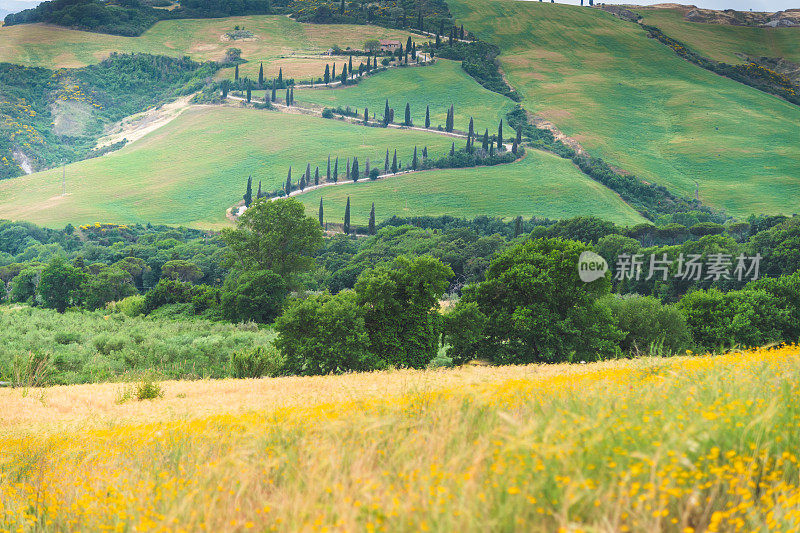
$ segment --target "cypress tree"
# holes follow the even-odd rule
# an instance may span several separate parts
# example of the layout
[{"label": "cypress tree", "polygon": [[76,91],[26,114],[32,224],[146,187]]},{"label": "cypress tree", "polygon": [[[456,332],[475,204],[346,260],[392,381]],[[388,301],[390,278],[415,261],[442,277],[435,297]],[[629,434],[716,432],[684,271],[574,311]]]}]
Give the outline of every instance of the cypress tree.
[{"label": "cypress tree", "polygon": [[262,182],[263,181],[259,180],[258,190],[256,196],[257,199],[262,198],[263,195],[262,190]]},{"label": "cypress tree", "polygon": [[282,66],[280,69],[279,67],[278,84],[280,85],[284,84],[283,83]]},{"label": "cypress tree", "polygon": [[227,99],[229,88],[229,80],[225,79],[221,84],[222,96],[222,100]]},{"label": "cypress tree", "polygon": [[290,195],[292,189],[291,176],[291,165],[289,168],[285,188],[285,193],[287,197]]},{"label": "cypress tree", "polygon": [[324,217],[323,200],[324,199],[320,198],[319,210],[318,211],[319,222],[321,227],[324,227]]},{"label": "cypress tree", "polygon": [[347,64],[343,65],[342,71],[340,77],[340,81],[342,85],[346,85],[347,81]]},{"label": "cypress tree", "polygon": [[350,55],[349,58],[348,68],[351,78],[352,76],[353,68],[352,59],[352,55]]},{"label": "cypress tree", "polygon": [[473,144],[474,131],[474,127],[473,118],[471,117],[470,119],[468,131],[467,145],[467,149],[468,153],[472,153],[473,149],[472,143]]},{"label": "cypress tree", "polygon": [[348,179],[352,178],[351,177],[351,168],[350,159],[348,156],[347,160],[346,169],[346,174],[345,178]]},{"label": "cypress tree", "polygon": [[235,67],[234,79],[237,81],[239,80],[239,67],[238,63]]},{"label": "cypress tree", "polygon": [[314,183],[315,185],[319,185],[320,181],[320,175],[319,168],[318,165],[315,169],[315,176]]},{"label": "cypress tree", "polygon": [[417,61],[417,48],[416,43],[413,43],[411,51],[411,56],[413,61]]},{"label": "cypress tree", "polygon": [[246,187],[246,191],[243,197],[244,203],[245,201],[245,206],[249,208],[251,204],[252,200],[252,176],[249,176]]},{"label": "cypress tree", "polygon": [[435,42],[435,46],[437,49],[441,47],[441,38],[439,34],[437,32]]},{"label": "cypress tree", "polygon": [[387,148],[386,152],[384,168],[384,173],[388,174],[389,170],[389,151]]},{"label": "cypress tree", "polygon": [[350,197],[348,196],[345,210],[343,230],[345,234],[350,235]]},{"label": "cypress tree", "polygon": [[338,155],[335,160],[335,164],[333,174],[333,181],[334,183],[338,182]]},{"label": "cypress tree", "polygon": [[427,160],[428,156],[428,152],[427,147],[426,145],[423,149],[422,154],[423,160]]},{"label": "cypress tree", "polygon": [[430,113],[429,104],[426,108],[425,124],[425,128],[428,129],[430,128]]},{"label": "cypress tree", "polygon": [[351,177],[354,182],[357,182],[359,178],[359,166],[358,161],[356,157],[354,157],[353,160],[353,164],[351,173]]},{"label": "cypress tree", "polygon": [[303,191],[307,183],[306,176],[304,173],[301,177],[299,184],[299,187],[301,191]]},{"label": "cypress tree", "polygon": [[311,163],[307,163],[307,168],[305,174],[305,179],[307,184],[310,184],[311,177],[310,164]]},{"label": "cypress tree", "polygon": [[415,146],[413,154],[412,163],[412,170],[416,170],[418,166],[418,158],[417,147]]},{"label": "cypress tree", "polygon": [[411,117],[410,105],[411,104],[407,103],[405,109],[405,125],[409,127],[413,125]]},{"label": "cypress tree", "polygon": [[273,82],[271,94],[271,101],[274,102],[276,101],[276,86],[274,82]]},{"label": "cypress tree", "polygon": [[512,153],[516,155],[518,150],[518,145],[516,139],[517,138],[515,138],[512,144]]},{"label": "cypress tree", "polygon": [[460,27],[460,37],[459,35],[460,40],[464,40],[465,32],[464,33],[464,28],[463,23]]},{"label": "cypress tree", "polygon": [[392,164],[391,168],[392,172],[393,173],[397,173],[398,169],[397,155],[397,151],[395,148],[394,152]]},{"label": "cypress tree", "polygon": [[489,156],[492,157],[494,156],[494,143],[491,143],[489,146]]},{"label": "cypress tree", "polygon": [[293,86],[291,89],[290,95],[292,106],[294,105],[294,97]]},{"label": "cypress tree", "polygon": [[515,221],[515,233],[514,237],[516,238],[520,236],[523,232],[523,221],[522,216],[518,216]]},{"label": "cypress tree", "polygon": [[326,181],[331,183],[331,161],[330,156],[329,154],[327,161]]},{"label": "cypress tree", "polygon": [[324,81],[325,85],[328,85],[330,81],[330,65],[326,64],[324,76]]},{"label": "cypress tree", "polygon": [[412,43],[411,36],[409,36],[407,40],[406,47],[406,53],[409,53],[412,47]]},{"label": "cypress tree", "polygon": [[264,76],[263,61],[260,65],[259,75],[258,82],[259,88],[262,88],[264,85]]},{"label": "cypress tree", "polygon": [[501,118],[500,124],[499,122],[497,141],[497,149],[500,153],[503,149],[503,122]]},{"label": "cypress tree", "polygon": [[455,155],[455,148],[454,141],[451,146],[450,155],[451,157]]},{"label": "cypress tree", "polygon": [[290,89],[288,88],[286,89],[285,104],[287,106],[291,106],[290,95]]},{"label": "cypress tree", "polygon": [[390,110],[387,98],[385,105],[384,118],[383,122],[385,127],[386,126],[387,126],[390,121]]},{"label": "cypress tree", "polygon": [[489,144],[488,127],[485,131],[483,138],[482,149],[487,152],[489,148]]},{"label": "cypress tree", "polygon": [[247,103],[250,103],[251,101],[251,88],[248,80],[246,91],[246,97]]},{"label": "cypress tree", "polygon": [[336,79],[336,64],[334,61],[331,74],[331,79],[334,80]]},{"label": "cypress tree", "polygon": [[516,143],[518,146],[522,144],[522,128],[520,127],[516,132]]},{"label": "cypress tree", "polygon": [[376,233],[375,222],[375,206],[373,201],[372,205],[369,220],[369,227],[368,225],[370,235],[375,235]]},{"label": "cypress tree", "polygon": [[365,107],[364,114],[364,125],[368,125],[369,111],[367,107]]}]

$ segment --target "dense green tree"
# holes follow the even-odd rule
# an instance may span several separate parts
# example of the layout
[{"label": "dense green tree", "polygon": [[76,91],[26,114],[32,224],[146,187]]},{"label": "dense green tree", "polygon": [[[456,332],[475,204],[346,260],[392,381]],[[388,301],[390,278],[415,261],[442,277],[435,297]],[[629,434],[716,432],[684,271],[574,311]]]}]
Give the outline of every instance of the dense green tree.
[{"label": "dense green tree", "polygon": [[397,152],[395,148],[391,167],[392,174],[393,173],[397,173],[398,169]]},{"label": "dense green tree", "polygon": [[278,80],[278,85],[283,85],[283,79],[282,68],[283,67],[279,68],[279,72],[277,80]]},{"label": "dense green tree", "polygon": [[351,174],[351,179],[355,182],[357,182],[360,176],[358,159],[355,156],[353,159],[353,164]]},{"label": "dense green tree", "polygon": [[86,308],[91,309],[97,309],[105,307],[107,303],[118,301],[132,295],[137,294],[131,275],[126,271],[112,266],[102,269],[97,275],[89,277],[83,289],[83,301]]},{"label": "dense green tree", "polygon": [[333,181],[334,183],[338,182],[338,155],[335,159],[334,169],[333,174]]},{"label": "dense green tree", "polygon": [[430,105],[426,106],[425,126],[426,129],[429,129],[431,124],[430,117],[430,110],[429,106]]},{"label": "dense green tree", "polygon": [[412,168],[413,170],[417,170],[418,166],[418,157],[417,148],[415,145],[412,160]]},{"label": "dense green tree", "polygon": [[239,66],[238,63],[235,67],[234,78],[235,82],[239,80]]},{"label": "dense green tree", "polygon": [[305,215],[305,208],[298,200],[290,199],[258,200],[238,218],[236,229],[223,229],[221,238],[227,244],[229,263],[241,271],[262,270],[270,270],[280,275],[290,285],[296,275],[311,268],[314,263],[314,255],[322,244],[322,234],[321,229],[315,220]]},{"label": "dense green tree", "polygon": [[354,371],[367,371],[379,368],[381,363],[369,353],[369,338],[365,327],[364,310],[358,303],[354,293],[347,291],[334,296],[326,293],[302,299],[293,300],[283,315],[276,320],[275,329],[278,335],[274,343],[285,358],[284,369],[288,374],[317,375]]},{"label": "dense green tree", "polygon": [[487,152],[489,149],[489,140],[488,129],[486,129],[483,138],[482,147],[484,152]]},{"label": "dense green tree", "polygon": [[21,302],[34,303],[35,297],[41,271],[41,268],[33,267],[28,267],[21,270],[11,281],[11,285],[10,300],[16,302]]},{"label": "dense green tree", "polygon": [[556,239],[538,239],[525,241],[505,251],[492,261],[484,282],[465,288],[463,299],[465,303],[476,302],[480,310],[487,318],[480,350],[482,356],[495,362],[512,363],[554,362],[576,360],[590,360],[614,354],[622,335],[616,328],[609,310],[596,301],[608,293],[611,285],[607,276],[585,284],[578,276],[579,256],[590,247],[578,242]]},{"label": "dense green tree", "polygon": [[685,315],[675,306],[662,304],[660,300],[651,296],[634,295],[623,297],[611,295],[602,300],[603,305],[608,306],[620,329],[625,336],[621,343],[621,348],[625,353],[635,355],[647,354],[656,355],[660,350],[665,356],[681,353],[691,346],[692,338]]},{"label": "dense green tree", "polygon": [[331,79],[330,72],[330,65],[326,64],[324,76],[323,80],[324,80],[325,85],[328,85]]},{"label": "dense green tree", "polygon": [[243,197],[244,202],[246,207],[249,207],[252,201],[252,175],[249,175],[246,187],[246,191]]},{"label": "dense green tree", "polygon": [[346,206],[344,218],[343,230],[346,235],[350,235],[350,198],[348,195]]},{"label": "dense green tree", "polygon": [[370,340],[370,352],[387,365],[403,367],[424,368],[437,353],[440,330],[438,310],[439,300],[448,285],[448,281],[453,275],[452,269],[433,257],[412,257],[400,256],[389,266],[383,265],[363,272],[356,283],[355,289],[358,303],[365,309],[365,324]]},{"label": "dense green tree", "polygon": [[405,109],[405,116],[404,125],[408,127],[414,126],[413,125],[411,114],[410,105],[411,104],[407,103]]},{"label": "dense green tree", "polygon": [[515,224],[514,235],[515,238],[519,237],[523,232],[523,221],[522,216],[518,216],[515,220]]},{"label": "dense green tree", "polygon": [[77,306],[81,304],[82,289],[86,279],[86,274],[81,270],[67,263],[63,257],[55,256],[41,272],[37,289],[38,294],[44,307],[55,309],[62,314],[69,306]]},{"label": "dense green tree", "polygon": [[364,125],[368,125],[369,123],[369,111],[367,107],[365,107],[364,112]]},{"label": "dense green tree", "polygon": [[390,123],[390,113],[391,113],[388,102],[388,98],[385,103],[385,107],[383,123],[385,127],[386,126]]},{"label": "dense green tree", "polygon": [[375,209],[375,205],[373,201],[371,209],[369,219],[368,230],[370,235],[375,235],[376,233]]},{"label": "dense green tree", "polygon": [[285,186],[285,194],[288,198],[292,190],[291,171],[291,167],[290,165],[289,169]]},{"label": "dense green tree", "polygon": [[319,166],[315,167],[314,184],[315,185],[319,185],[320,179],[320,177]]},{"label": "dense green tree", "polygon": [[166,279],[177,279],[183,282],[194,283],[203,278],[203,272],[195,263],[185,260],[177,259],[166,262],[161,269],[162,277]]},{"label": "dense green tree", "polygon": [[390,169],[389,158],[389,150],[387,149],[386,151],[384,167],[384,173],[388,174]]},{"label": "dense green tree", "polygon": [[323,203],[323,199],[321,196],[320,201],[318,213],[319,222],[321,227],[324,227],[324,212]]},{"label": "dense green tree", "polygon": [[259,71],[258,80],[258,86],[259,88],[263,88],[264,84],[264,75],[263,62],[261,62]]},{"label": "dense green tree", "polygon": [[503,122],[501,118],[498,128],[497,141],[497,148],[498,152],[502,152],[504,148],[503,145]]},{"label": "dense green tree", "polygon": [[270,323],[279,315],[288,294],[288,290],[286,282],[281,276],[271,270],[254,270],[240,273],[235,272],[228,276],[221,294],[221,306],[224,317],[233,322],[245,322]]},{"label": "dense green tree", "polygon": [[444,316],[443,323],[443,342],[448,345],[447,355],[455,365],[462,365],[479,357],[483,343],[483,333],[486,328],[488,321],[487,317],[481,311],[476,302],[466,302],[462,300],[455,305],[451,311]]}]

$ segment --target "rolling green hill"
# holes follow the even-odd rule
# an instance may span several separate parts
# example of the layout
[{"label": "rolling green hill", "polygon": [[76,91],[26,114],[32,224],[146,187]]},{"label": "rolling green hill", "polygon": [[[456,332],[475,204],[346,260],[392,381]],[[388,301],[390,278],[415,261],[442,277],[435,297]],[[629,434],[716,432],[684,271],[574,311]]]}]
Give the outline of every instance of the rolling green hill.
[{"label": "rolling green hill", "polygon": [[408,162],[415,146],[427,146],[431,155],[443,155],[453,139],[432,133],[369,128],[307,116],[229,107],[194,107],[170,123],[121,150],[99,158],[79,162],[66,166],[68,196],[61,196],[61,169],[56,169],[0,182],[0,218],[26,220],[48,226],[102,222],[130,223],[145,222],[212,227],[226,224],[225,210],[241,199],[248,175],[252,174],[256,184],[261,180],[266,191],[283,187],[289,166],[293,166],[295,184],[309,161],[324,173],[328,154],[340,158],[340,176],[344,176],[346,157],[358,156],[362,169],[367,156],[382,167],[386,150],[397,148],[399,157]]},{"label": "rolling green hill", "polygon": [[668,36],[683,42],[699,53],[715,60],[732,64],[743,63],[744,59],[736,55],[738,53],[753,57],[782,57],[794,62],[800,62],[800,28],[769,28],[700,23],[687,21],[684,17],[684,10],[675,9],[638,8],[634,10],[643,15],[643,23],[658,27]]},{"label": "rolling green hill", "polygon": [[438,60],[434,65],[425,67],[413,67],[391,70],[366,79],[356,86],[326,90],[314,89],[299,89],[294,92],[298,105],[309,104],[328,107],[347,106],[358,109],[361,114],[366,106],[379,117],[383,115],[386,98],[395,110],[395,122],[402,122],[406,102],[410,103],[412,118],[415,125],[424,126],[426,105],[431,107],[431,127],[444,126],[447,112],[452,103],[455,107],[455,129],[467,131],[470,116],[474,118],[476,131],[483,132],[486,127],[492,134],[496,131],[498,123],[513,106],[514,102],[481,86],[462,70],[459,63],[446,60]]},{"label": "rolling green hill", "polygon": [[797,211],[796,199],[800,193],[800,143],[796,142],[800,117],[800,107],[704,70],[677,57],[672,50],[647,37],[637,25],[622,21],[597,9],[545,3],[504,0],[452,0],[449,7],[459,21],[480,37],[502,47],[501,62],[509,81],[522,93],[524,107],[554,122],[562,131],[578,140],[591,152],[647,181],[663,185],[678,194],[693,196],[697,179],[702,201],[740,217],[753,213],[791,213]]},{"label": "rolling green hill", "polygon": [[521,162],[508,165],[467,169],[434,170],[387,178],[377,181],[326,187],[297,196],[306,206],[309,217],[318,214],[319,200],[323,198],[327,222],[342,223],[347,196],[351,198],[351,219],[354,224],[367,224],[372,202],[376,204],[376,217],[379,221],[394,215],[402,216],[447,215],[469,218],[484,215],[508,218],[517,216],[559,219],[582,215],[595,215],[622,225],[632,225],[645,221],[640,215],[611,191],[582,174],[572,163],[553,155],[530,150]]},{"label": "rolling green hill", "polygon": [[[49,68],[78,67],[99,62],[113,52],[142,52],[179,57],[187,55],[196,60],[220,60],[228,48],[235,47],[242,50],[242,56],[255,64],[247,67],[257,75],[257,62],[274,60],[286,56],[311,54],[317,55],[333,46],[363,48],[366,39],[393,38],[405,40],[409,34],[402,31],[364,25],[327,25],[301,24],[283,16],[250,16],[215,19],[197,19],[162,21],[138,37],[125,37],[71,30],[60,27],[41,24],[28,24],[0,28],[0,60],[28,66],[39,66]],[[237,25],[251,31],[255,36],[255,40],[239,41],[225,41],[223,36]]]}]

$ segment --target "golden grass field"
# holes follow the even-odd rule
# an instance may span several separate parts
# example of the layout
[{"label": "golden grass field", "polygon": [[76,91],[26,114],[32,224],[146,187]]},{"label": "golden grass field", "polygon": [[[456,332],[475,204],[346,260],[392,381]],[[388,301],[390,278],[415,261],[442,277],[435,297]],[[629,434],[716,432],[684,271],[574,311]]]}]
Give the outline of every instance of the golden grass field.
[{"label": "golden grass field", "polygon": [[449,370],[403,371],[323,377],[163,383],[164,399],[116,404],[119,384],[0,391],[0,530],[27,531],[88,530],[331,531],[790,531],[800,529],[800,485],[798,467],[800,420],[800,352],[795,346],[710,356],[642,359],[581,365],[505,367],[467,367]]}]

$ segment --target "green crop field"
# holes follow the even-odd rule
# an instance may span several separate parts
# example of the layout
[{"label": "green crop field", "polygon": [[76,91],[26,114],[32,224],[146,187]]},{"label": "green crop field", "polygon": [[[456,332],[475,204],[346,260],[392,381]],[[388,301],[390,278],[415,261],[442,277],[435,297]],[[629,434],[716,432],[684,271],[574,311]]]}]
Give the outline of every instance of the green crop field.
[{"label": "green crop field", "polygon": [[427,146],[431,155],[444,155],[453,139],[433,133],[362,127],[332,120],[267,111],[229,107],[196,107],[186,111],[172,122],[123,149],[100,158],[78,162],[67,166],[67,196],[61,196],[61,169],[56,169],[0,182],[0,219],[25,220],[52,227],[99,222],[127,223],[146,222],[205,227],[226,225],[225,210],[241,199],[248,175],[252,174],[255,184],[261,179],[265,190],[282,188],[291,164],[295,184],[309,162],[324,174],[328,154],[340,158],[340,176],[344,176],[346,157],[358,156],[362,171],[367,157],[382,168],[386,149],[398,149],[399,158],[409,163],[414,146]]},{"label": "green crop field", "polygon": [[696,51],[715,60],[734,64],[741,63],[745,60],[735,54],[739,53],[755,57],[765,56],[770,57],[782,57],[791,61],[800,62],[800,28],[768,28],[699,23],[687,21],[684,17],[684,11],[676,9],[639,8],[635,10],[643,16],[645,24],[657,26],[667,35],[684,43]]},{"label": "green crop field", "polygon": [[[362,49],[366,40],[384,38],[406,39],[408,32],[363,25],[324,25],[300,24],[282,15],[233,17],[217,19],[190,19],[159,22],[139,37],[125,37],[78,31],[42,24],[28,24],[0,28],[0,62],[11,62],[28,66],[39,66],[49,68],[78,67],[99,62],[113,52],[143,52],[180,57],[186,55],[198,60],[220,60],[229,47],[241,48],[243,57],[253,63],[243,67],[243,74],[257,75],[258,62],[278,60],[296,55],[303,56],[307,54],[318,55],[334,45]],[[237,25],[253,32],[257,39],[249,41],[224,41],[223,36]]]},{"label": "green crop field", "polygon": [[356,224],[367,224],[372,202],[376,204],[376,217],[379,221],[394,215],[402,216],[445,215],[470,218],[482,214],[507,218],[521,215],[527,218],[533,216],[557,219],[583,215],[595,215],[623,225],[632,225],[644,221],[640,215],[611,191],[582,174],[571,162],[550,154],[530,150],[521,162],[501,166],[466,169],[434,170],[386,178],[382,180],[320,188],[298,196],[305,205],[310,216],[318,214],[319,200],[323,198],[326,221],[333,223],[342,223],[347,196],[351,197],[351,221]]},{"label": "green crop field", "polygon": [[402,122],[406,103],[410,104],[414,125],[424,126],[426,106],[430,106],[432,127],[444,126],[447,112],[451,104],[455,106],[455,129],[467,131],[470,116],[474,118],[476,131],[483,132],[486,127],[492,134],[496,131],[498,123],[513,106],[513,102],[507,98],[482,87],[461,69],[460,63],[446,60],[438,60],[433,66],[392,69],[369,78],[352,87],[329,89],[299,89],[294,92],[298,105],[309,104],[328,107],[347,106],[358,109],[362,114],[365,106],[379,117],[383,115],[386,99],[395,110],[395,122]]},{"label": "green crop field", "polygon": [[549,119],[593,153],[646,180],[666,186],[675,193],[693,196],[697,179],[702,201],[740,217],[753,213],[796,213],[800,186],[800,145],[797,141],[800,107],[704,70],[677,57],[671,49],[651,39],[635,24],[622,21],[597,9],[546,3],[505,0],[454,0],[448,3],[459,21],[482,38],[500,45],[503,52],[499,58],[511,83],[522,93],[524,107]]}]

